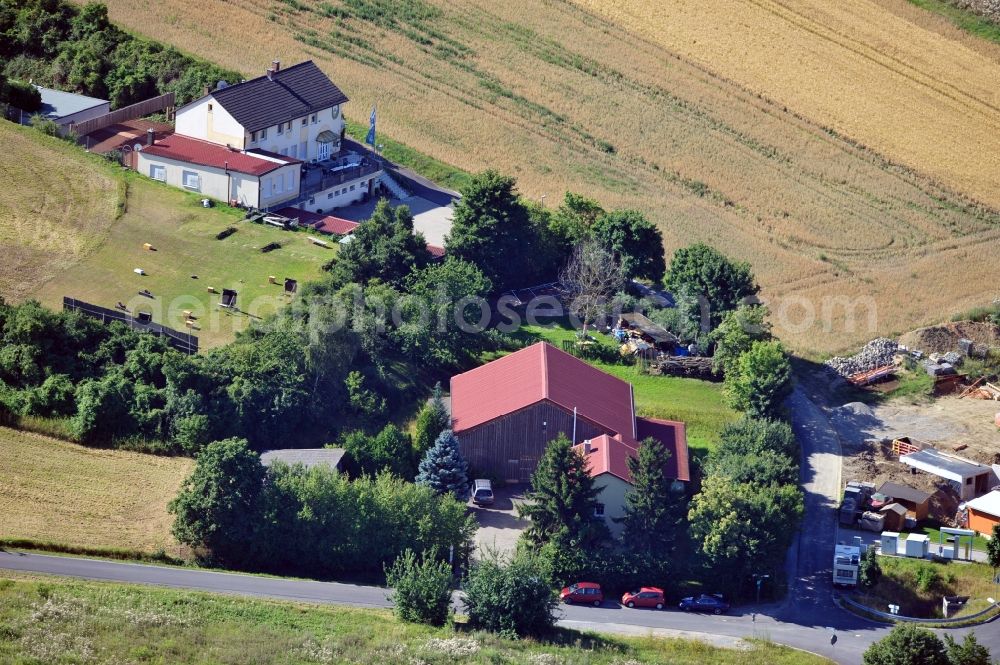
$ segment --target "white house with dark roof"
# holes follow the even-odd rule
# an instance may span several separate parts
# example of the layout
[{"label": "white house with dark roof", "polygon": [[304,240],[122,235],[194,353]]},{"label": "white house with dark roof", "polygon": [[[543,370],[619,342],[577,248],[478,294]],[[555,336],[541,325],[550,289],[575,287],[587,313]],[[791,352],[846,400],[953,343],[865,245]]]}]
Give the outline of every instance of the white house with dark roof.
[{"label": "white house with dark roof", "polygon": [[220,82],[219,87],[176,111],[175,134],[141,146],[136,168],[149,176],[220,200],[265,209],[290,205],[319,214],[357,202],[372,193],[382,171],[379,162],[370,156],[341,151],[345,125],[341,107],[349,99],[311,60],[283,69],[276,60],[263,76],[231,85]]},{"label": "white house with dark roof", "polygon": [[326,160],[339,153],[345,125],[340,108],[349,99],[311,60],[283,69],[276,60],[265,76],[233,85],[225,85],[177,110],[176,115],[176,131],[183,135],[243,149],[255,148],[309,162]]}]

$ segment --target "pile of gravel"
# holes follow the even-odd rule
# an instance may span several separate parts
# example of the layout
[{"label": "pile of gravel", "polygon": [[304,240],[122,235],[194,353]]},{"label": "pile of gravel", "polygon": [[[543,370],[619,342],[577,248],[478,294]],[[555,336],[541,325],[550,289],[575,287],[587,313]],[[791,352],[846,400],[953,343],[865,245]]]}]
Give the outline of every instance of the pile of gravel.
[{"label": "pile of gravel", "polygon": [[879,367],[891,364],[898,348],[898,344],[893,340],[885,338],[878,338],[871,341],[863,347],[859,353],[850,357],[833,357],[824,363],[842,376],[847,377],[857,373],[869,371]]}]

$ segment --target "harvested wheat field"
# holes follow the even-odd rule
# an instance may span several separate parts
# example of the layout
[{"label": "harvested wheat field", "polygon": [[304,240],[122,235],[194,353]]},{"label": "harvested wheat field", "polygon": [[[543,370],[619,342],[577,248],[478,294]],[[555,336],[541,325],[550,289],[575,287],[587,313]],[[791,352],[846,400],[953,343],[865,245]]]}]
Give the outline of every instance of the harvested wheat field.
[{"label": "harvested wheat field", "polygon": [[172,458],[122,451],[90,448],[8,428],[0,428],[0,538],[25,539],[96,548],[119,548],[149,552],[162,548],[175,555],[177,545],[170,533],[172,518],[165,509],[193,467],[193,462],[185,458]]},{"label": "harvested wheat field", "polygon": [[59,140],[44,136],[40,132],[8,122],[0,122],[0,182],[5,183],[0,192],[0,293],[17,300],[37,289],[39,285],[75,263],[103,241],[125,202],[124,181],[111,175],[109,169],[90,156]]},{"label": "harvested wheat field", "polygon": [[[592,0],[586,8],[568,1],[388,0],[235,0],[228,2],[109,0],[113,20],[254,77],[276,56],[287,63],[311,57],[349,94],[348,118],[365,122],[372,105],[378,103],[381,132],[443,161],[474,172],[491,166],[517,176],[524,194],[553,204],[567,189],[591,195],[608,207],[639,207],[662,227],[669,251],[696,240],[707,240],[726,252],[752,262],[776,313],[778,332],[795,350],[823,353],[849,348],[872,337],[932,323],[948,313],[980,304],[994,293],[986,282],[966,277],[991,270],[1000,233],[999,194],[988,186],[997,176],[997,50],[977,46],[932,14],[911,19],[899,6],[864,3],[864,29],[847,39],[849,8],[813,10],[812,23],[785,10],[758,40],[762,8],[734,11],[717,3],[674,2],[661,5],[644,0],[628,0],[620,12],[608,0]],[[764,69],[796,94],[784,97],[728,64],[744,60],[769,64]],[[843,121],[825,115],[827,106],[844,114]],[[879,140],[899,132],[896,144]]]}]

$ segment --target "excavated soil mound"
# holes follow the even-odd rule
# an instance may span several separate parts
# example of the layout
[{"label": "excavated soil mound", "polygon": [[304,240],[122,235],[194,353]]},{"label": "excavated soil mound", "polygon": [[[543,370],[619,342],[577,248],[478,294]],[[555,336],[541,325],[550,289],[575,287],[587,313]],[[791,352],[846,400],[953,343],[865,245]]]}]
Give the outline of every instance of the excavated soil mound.
[{"label": "excavated soil mound", "polygon": [[1000,347],[1000,326],[985,322],[981,323],[965,321],[918,329],[907,333],[900,338],[899,343],[912,349],[917,349],[927,353],[943,353],[958,350],[958,340],[964,338],[969,339],[979,344],[991,347]]}]

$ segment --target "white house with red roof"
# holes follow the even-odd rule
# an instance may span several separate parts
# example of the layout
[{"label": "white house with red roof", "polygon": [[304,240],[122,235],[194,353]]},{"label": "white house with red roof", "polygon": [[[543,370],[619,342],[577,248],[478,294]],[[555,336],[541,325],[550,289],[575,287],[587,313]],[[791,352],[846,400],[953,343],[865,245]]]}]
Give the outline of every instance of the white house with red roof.
[{"label": "white house with red roof", "polygon": [[613,519],[624,513],[624,493],[632,483],[626,460],[636,455],[641,440],[652,437],[671,452],[665,475],[682,483],[690,480],[685,423],[636,417],[632,386],[543,341],[450,379],[452,426],[473,473],[516,482],[528,482],[548,444],[561,434],[569,438],[586,458],[589,471],[601,488],[602,516],[615,531]]},{"label": "white house with red roof", "polygon": [[283,69],[276,60],[263,76],[231,85],[221,82],[215,90],[177,110],[174,133],[158,139],[151,134],[145,145],[139,145],[134,167],[151,178],[222,201],[267,210],[289,205],[320,214],[357,202],[373,192],[382,170],[378,161],[368,156],[341,152],[345,124],[341,107],[349,99],[311,60]]}]

